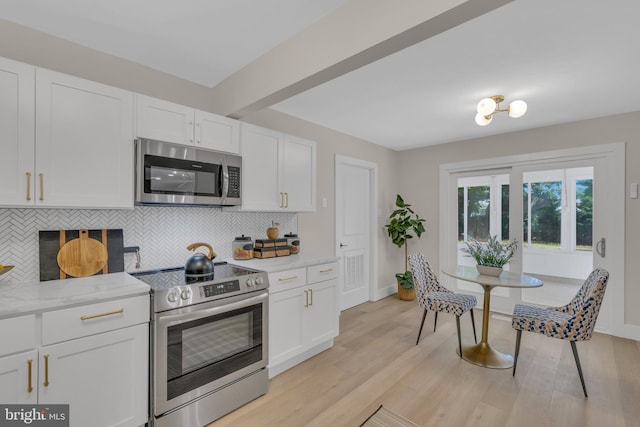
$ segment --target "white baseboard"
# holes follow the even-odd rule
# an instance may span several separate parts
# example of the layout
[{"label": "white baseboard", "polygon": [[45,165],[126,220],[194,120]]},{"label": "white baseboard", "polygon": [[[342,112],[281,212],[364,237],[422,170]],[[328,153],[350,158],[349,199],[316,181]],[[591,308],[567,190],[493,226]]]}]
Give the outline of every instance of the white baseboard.
[{"label": "white baseboard", "polygon": [[628,324],[624,324],[623,327],[611,334],[619,337],[633,340],[640,341],[640,325]]},{"label": "white baseboard", "polygon": [[386,297],[397,293],[397,283],[392,284],[386,287],[374,290],[374,293],[372,301],[374,302]]},{"label": "white baseboard", "polygon": [[269,364],[268,369],[269,373],[268,374],[269,379],[270,379],[283,372],[322,352],[332,347],[334,343],[334,339],[332,339],[318,345],[279,364],[274,366]]}]

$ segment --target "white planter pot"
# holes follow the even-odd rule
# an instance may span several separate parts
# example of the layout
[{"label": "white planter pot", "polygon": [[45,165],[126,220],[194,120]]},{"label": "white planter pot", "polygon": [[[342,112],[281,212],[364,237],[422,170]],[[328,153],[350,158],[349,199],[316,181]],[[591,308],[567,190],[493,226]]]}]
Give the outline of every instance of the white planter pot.
[{"label": "white planter pot", "polygon": [[492,276],[497,277],[501,274],[503,270],[502,267],[497,267],[480,265],[476,265],[478,272],[482,275]]}]

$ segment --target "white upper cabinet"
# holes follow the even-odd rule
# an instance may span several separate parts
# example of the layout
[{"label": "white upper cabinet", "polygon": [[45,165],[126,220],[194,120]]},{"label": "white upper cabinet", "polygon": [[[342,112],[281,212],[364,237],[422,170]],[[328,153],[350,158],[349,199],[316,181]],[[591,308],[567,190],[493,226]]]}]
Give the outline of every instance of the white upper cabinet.
[{"label": "white upper cabinet", "polygon": [[239,145],[239,125],[238,121],[200,110],[143,95],[136,94],[136,135],[139,137],[194,146],[237,154],[240,150]]},{"label": "white upper cabinet", "polygon": [[64,207],[89,207],[122,208],[133,207],[133,94],[128,91],[40,68],[36,69],[36,148],[32,179],[35,183],[33,198],[37,206]]},{"label": "white upper cabinet", "polygon": [[283,194],[284,198],[284,208],[291,211],[301,212],[308,211],[315,211],[316,187],[316,147],[315,142],[293,137],[285,134],[281,143],[280,158],[280,163],[281,183],[280,190]]},{"label": "white upper cabinet", "polygon": [[241,123],[242,180],[242,210],[275,211],[282,209],[282,201],[279,194],[279,177],[278,173],[280,134],[275,131]]},{"label": "white upper cabinet", "polygon": [[0,205],[18,205],[33,204],[34,156],[35,149],[34,116],[34,89],[35,67],[6,59],[0,57],[0,145],[1,149],[0,162]]},{"label": "white upper cabinet", "polygon": [[241,151],[243,160],[242,175],[242,210],[257,211],[280,211],[303,212],[315,211],[316,187],[316,146],[315,142],[287,135],[268,129],[248,124],[241,123]]},{"label": "white upper cabinet", "polygon": [[37,206],[50,207],[120,208],[133,206],[133,94],[127,91],[5,59],[0,57],[0,144],[2,151],[0,158],[0,205],[23,207]]},{"label": "white upper cabinet", "polygon": [[233,119],[200,110],[194,110],[195,118],[195,145],[205,148],[217,150],[235,154],[239,154],[240,150],[240,129],[239,122]]},{"label": "white upper cabinet", "polygon": [[193,128],[194,120],[194,110],[192,108],[153,98],[138,94],[135,95],[136,108],[136,136],[163,141],[190,145],[194,144]]}]

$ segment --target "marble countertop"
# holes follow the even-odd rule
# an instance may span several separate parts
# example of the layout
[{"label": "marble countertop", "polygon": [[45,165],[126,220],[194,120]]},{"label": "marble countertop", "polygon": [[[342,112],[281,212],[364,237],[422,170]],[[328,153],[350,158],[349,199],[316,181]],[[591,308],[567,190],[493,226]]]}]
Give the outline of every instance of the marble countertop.
[{"label": "marble countertop", "polygon": [[[128,274],[123,272],[104,275],[98,275],[82,278],[74,278],[41,282],[39,281],[21,283],[7,282],[0,281],[0,318],[8,317],[64,308],[107,300],[147,294],[151,291],[149,286]],[[223,260],[230,264],[271,273],[339,261],[337,256],[305,254],[297,254],[284,257],[261,259],[239,260],[227,259]]]},{"label": "marble countertop", "polygon": [[45,311],[107,300],[147,294],[150,290],[149,286],[126,273],[113,273],[104,275],[97,275],[81,278],[72,278],[61,280],[55,280],[43,282],[7,283],[0,282],[0,318]]},{"label": "marble countertop", "polygon": [[243,260],[225,259],[229,264],[272,273],[306,267],[321,264],[339,261],[339,257],[322,255],[306,254],[297,254],[288,256],[263,259],[254,258],[249,260]]}]

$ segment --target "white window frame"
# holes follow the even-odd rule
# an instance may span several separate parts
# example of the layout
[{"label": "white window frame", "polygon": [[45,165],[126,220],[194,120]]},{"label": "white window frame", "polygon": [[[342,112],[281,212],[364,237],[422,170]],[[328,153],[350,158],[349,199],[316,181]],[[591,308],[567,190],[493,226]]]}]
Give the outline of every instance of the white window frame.
[{"label": "white window frame", "polygon": [[[576,246],[576,181],[582,179],[593,179],[594,172],[592,167],[575,167],[573,168],[557,169],[529,172],[525,172],[527,179],[523,178],[523,184],[529,184],[528,203],[527,202],[528,218],[531,218],[531,199],[530,192],[531,188],[530,184],[546,182],[561,182],[561,198],[562,199],[560,248],[555,248],[536,247],[530,244],[530,242],[523,242],[523,246],[524,250],[534,252],[541,252],[556,251],[559,253],[583,253],[588,256],[592,256],[588,251],[577,251]],[[527,235],[530,240],[531,237],[531,220],[527,225]]]},{"label": "white window frame", "polygon": [[489,235],[493,236],[497,235],[498,239],[502,239],[501,209],[502,205],[502,185],[509,184],[509,174],[495,174],[493,175],[466,177],[460,177],[458,180],[458,188],[462,187],[464,190],[463,202],[464,206],[464,214],[463,219],[464,223],[463,232],[463,242],[468,241],[468,187],[490,186],[490,202]]}]

